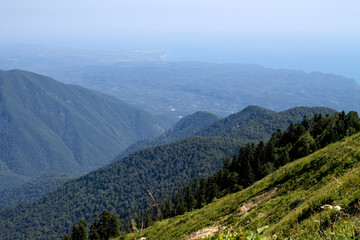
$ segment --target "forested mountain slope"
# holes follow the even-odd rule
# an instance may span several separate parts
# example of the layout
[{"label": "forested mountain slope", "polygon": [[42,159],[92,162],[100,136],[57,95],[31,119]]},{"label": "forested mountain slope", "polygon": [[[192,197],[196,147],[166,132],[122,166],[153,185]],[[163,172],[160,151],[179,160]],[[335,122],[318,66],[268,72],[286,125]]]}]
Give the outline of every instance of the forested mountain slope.
[{"label": "forested mountain slope", "polygon": [[[156,199],[165,197],[168,193],[196,177],[206,176],[220,169],[226,156],[231,156],[238,151],[241,145],[245,144],[245,137],[239,139],[239,134],[226,134],[222,136],[205,137],[201,136],[189,137],[173,143],[140,150],[108,166],[66,183],[58,189],[31,203],[3,210],[0,214],[0,237],[5,239],[18,238],[34,238],[49,239],[57,237],[71,230],[72,224],[82,218],[91,219],[94,213],[99,213],[103,210],[115,211],[120,215],[122,223],[126,225],[133,218],[142,210],[146,209],[152,204],[147,194],[147,189],[151,190]],[[294,117],[290,114],[287,119],[283,114],[275,112],[270,125],[265,119],[258,122],[259,126],[255,128],[261,130],[268,127],[277,129]],[[252,107],[246,110],[255,109],[254,114],[262,118],[260,112],[269,110]],[[334,111],[323,107],[321,114],[326,114]],[[270,138],[267,134],[258,134],[260,140]],[[300,113],[297,123],[301,121],[303,117]],[[273,120],[278,117],[278,125]],[[304,107],[305,115],[309,109]],[[257,119],[249,114],[250,118]]]},{"label": "forested mountain slope", "polygon": [[32,201],[41,197],[47,193],[57,188],[63,184],[68,181],[73,177],[66,174],[54,174],[48,173],[50,174],[45,174],[35,178],[30,181],[23,184],[19,186],[10,188],[2,189],[0,191],[0,210],[10,206],[15,206],[22,203]]},{"label": "forested mountain slope", "polygon": [[170,128],[164,133],[159,136],[138,141],[127,148],[124,152],[120,154],[115,158],[116,160],[126,156],[132,152],[148,147],[166,144],[191,136],[195,135],[199,131],[205,127],[206,127],[222,118],[217,115],[205,112],[197,112],[187,116],[178,121],[175,125]]},{"label": "forested mountain slope", "polygon": [[336,111],[332,109],[323,107],[298,107],[280,112],[273,111],[257,106],[249,106],[238,112],[221,119],[215,115],[204,112],[198,112],[192,115],[190,115],[181,120],[166,132],[158,137],[142,140],[132,145],[117,157],[119,158],[125,156],[131,152],[146,147],[154,146],[169,143],[190,136],[203,136],[207,137],[227,135],[232,138],[237,138],[240,144],[244,144],[250,141],[256,142],[260,140],[267,141],[272,133],[278,129],[285,129],[292,122],[297,122],[305,116],[309,116],[310,117],[317,113],[328,114],[334,114]]},{"label": "forested mountain slope", "polygon": [[[283,111],[277,113],[277,112],[257,106],[248,106],[241,111],[219,120],[197,132],[195,135],[202,136],[218,136],[226,134],[236,135],[237,134],[241,135],[248,134],[247,138],[252,139],[250,138],[258,139],[261,134],[270,136],[277,128],[286,129],[291,122],[296,123],[305,116],[310,117],[317,113],[320,113],[324,115],[328,114],[333,115],[336,111],[332,109],[324,107],[297,107]],[[254,135],[258,135],[255,138]]]},{"label": "forested mountain slope", "polygon": [[50,78],[33,73],[19,70],[10,71],[0,71],[0,107],[1,111],[0,128],[0,174],[1,188],[10,187],[45,173],[52,172],[77,174],[75,173],[84,173],[109,163],[114,156],[131,144],[139,140],[160,134],[169,126],[161,119],[145,111],[136,108],[115,98],[81,87],[60,83]]},{"label": "forested mountain slope", "polygon": [[[248,230],[270,237],[274,235],[281,239],[290,236],[294,239],[330,239],[334,238],[347,239],[359,237],[358,226],[360,219],[360,177],[360,134],[359,133],[332,144],[310,155],[287,164],[276,171],[243,190],[215,200],[211,203],[199,209],[171,218],[156,223],[150,227],[130,236],[143,237],[147,239],[195,239],[227,230],[227,236],[235,236],[234,232],[239,231],[238,236],[246,236]],[[235,237],[230,239],[244,239]]]}]

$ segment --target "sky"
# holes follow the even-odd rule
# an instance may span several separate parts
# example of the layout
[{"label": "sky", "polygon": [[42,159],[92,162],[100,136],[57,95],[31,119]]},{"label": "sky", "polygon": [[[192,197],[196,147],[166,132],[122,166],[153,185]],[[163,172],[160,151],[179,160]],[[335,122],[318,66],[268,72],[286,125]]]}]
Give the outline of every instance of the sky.
[{"label": "sky", "polygon": [[0,14],[1,44],[15,43],[26,44],[42,44],[82,48],[133,50],[137,49],[148,50],[153,49],[169,51],[168,60],[180,61],[184,60],[218,62],[254,63],[273,68],[287,68],[336,73],[360,80],[360,71],[356,65],[360,62],[360,1],[356,0],[246,0],[183,0],[179,1],[163,0],[51,0],[2,0]]}]

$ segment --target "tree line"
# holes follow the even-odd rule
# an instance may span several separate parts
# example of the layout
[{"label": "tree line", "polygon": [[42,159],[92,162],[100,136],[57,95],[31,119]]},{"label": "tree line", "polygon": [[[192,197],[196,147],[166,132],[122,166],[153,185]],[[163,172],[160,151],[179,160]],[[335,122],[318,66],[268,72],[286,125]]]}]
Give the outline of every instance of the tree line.
[{"label": "tree line", "polygon": [[90,229],[88,228],[89,224],[85,219],[82,219],[78,225],[75,222],[73,225],[71,234],[64,234],[61,240],[107,240],[111,237],[116,237],[120,235],[120,226],[119,217],[116,213],[112,213],[109,211],[105,210],[99,215],[99,218],[97,214],[94,215],[94,219],[90,226]]}]

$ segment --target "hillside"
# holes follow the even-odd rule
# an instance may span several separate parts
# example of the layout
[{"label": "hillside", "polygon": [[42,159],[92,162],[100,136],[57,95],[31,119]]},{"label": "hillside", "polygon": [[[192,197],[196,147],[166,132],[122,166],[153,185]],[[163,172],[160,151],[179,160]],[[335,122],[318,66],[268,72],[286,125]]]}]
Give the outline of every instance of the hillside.
[{"label": "hillside", "polygon": [[[196,133],[195,135],[202,136],[218,136],[227,134],[228,135],[242,137],[250,140],[255,139],[268,140],[270,135],[279,128],[280,129],[286,129],[290,123],[294,123],[298,122],[305,116],[311,118],[314,114],[319,113],[332,115],[336,112],[335,110],[323,107],[298,107],[279,112],[272,111],[258,106],[248,106],[241,111],[215,122],[207,127],[205,127]],[[269,137],[262,138],[266,135]]]},{"label": "hillside", "polygon": [[238,145],[235,139],[215,137],[211,139],[202,137],[193,137],[182,141],[162,146],[145,149],[131,154],[127,157],[104,168],[97,170],[75,180],[69,181],[56,190],[33,202],[6,209],[0,212],[0,239],[30,238],[51,239],[58,237],[63,233],[70,230],[73,222],[80,218],[91,219],[94,213],[100,213],[103,209],[116,210],[125,224],[132,208],[147,207],[148,198],[146,192],[147,187],[157,197],[197,176],[205,176],[221,167],[223,159],[234,152]]},{"label": "hillside", "polygon": [[71,176],[64,174],[44,174],[34,179],[19,186],[0,190],[0,210],[11,206],[15,206],[22,203],[32,201],[41,197],[47,193],[57,188],[72,178]]},{"label": "hillside", "polygon": [[[231,135],[226,135],[209,137],[197,136],[189,137],[179,141],[161,146],[152,147],[140,150],[108,166],[66,183],[58,189],[46,195],[42,198],[29,204],[24,204],[14,208],[6,209],[0,212],[0,238],[10,239],[15,238],[37,238],[48,239],[55,238],[71,230],[72,224],[82,218],[91,219],[94,213],[99,213],[103,210],[115,211],[120,215],[123,226],[129,223],[129,218],[135,217],[138,212],[146,209],[152,204],[147,195],[146,189],[150,189],[155,198],[162,198],[172,191],[196,177],[206,176],[220,169],[226,156],[230,156],[239,151],[240,146],[249,141],[244,138],[238,138]],[[278,118],[278,126],[274,120],[269,125],[266,119],[258,122],[259,126],[254,129],[262,130],[269,127],[275,130],[294,117],[274,112],[271,120]],[[261,120],[260,112],[269,110],[251,107],[245,111],[254,110],[255,117],[249,113],[250,118],[255,120],[257,114]],[[325,115],[334,110],[323,108],[321,113]],[[262,139],[269,138],[270,134],[257,135]],[[303,116],[299,114],[298,123],[302,120]],[[310,108],[304,108],[305,114]]]},{"label": "hillside", "polygon": [[196,134],[197,132],[222,118],[211,113],[203,112],[196,112],[196,113],[186,116],[180,120],[173,126],[167,130],[167,131],[160,135],[155,137],[139,141],[135,143],[130,146],[122,153],[118,155],[115,159],[119,159],[126,156],[132,152],[148,147],[154,146],[161,145],[177,141]]},{"label": "hillside", "polygon": [[1,184],[0,189],[17,185],[37,176],[47,173],[66,173],[75,174],[84,173],[109,163],[114,156],[131,144],[139,140],[160,134],[169,125],[158,117],[134,107],[115,98],[77,86],[60,83],[50,78],[33,73],[19,70],[10,71],[0,71],[0,107],[1,111],[0,128],[0,178]]},{"label": "hillside", "polygon": [[[195,239],[206,236],[206,233],[212,235],[227,228],[242,232],[249,230],[256,232],[262,227],[264,237],[275,234],[280,238],[292,236],[296,239],[310,239],[331,237],[330,233],[334,231],[338,234],[354,234],[354,226],[358,226],[360,210],[359,206],[360,194],[360,133],[330,145],[312,154],[288,164],[242,191],[228,195],[220,199],[216,199],[210,204],[200,209],[189,212],[183,215],[157,222],[153,226],[143,230],[140,234],[148,239]],[[336,206],[342,207],[339,212],[326,206]],[[335,229],[331,227],[341,227]]]},{"label": "hillside", "polygon": [[257,106],[248,106],[239,112],[232,114],[225,118],[221,119],[215,115],[204,112],[199,112],[188,116],[181,120],[166,132],[158,137],[142,140],[132,145],[119,155],[118,159],[125,156],[133,151],[152,146],[160,145],[173,142],[189,136],[202,136],[206,137],[221,136],[225,136],[238,139],[240,145],[245,144],[250,141],[255,142],[260,140],[265,141],[269,140],[271,134],[278,129],[286,129],[291,122],[296,123],[305,116],[310,117],[317,113],[328,114],[334,114],[336,111],[332,109],[323,107],[298,107],[280,112],[273,111]]}]

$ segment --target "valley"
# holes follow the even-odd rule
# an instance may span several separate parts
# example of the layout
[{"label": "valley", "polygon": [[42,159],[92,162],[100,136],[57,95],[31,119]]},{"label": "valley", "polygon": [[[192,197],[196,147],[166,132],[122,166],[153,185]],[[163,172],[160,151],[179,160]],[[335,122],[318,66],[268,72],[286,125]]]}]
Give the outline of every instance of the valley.
[{"label": "valley", "polygon": [[[43,74],[65,83],[75,84],[107,94],[138,107],[171,119],[173,124],[181,117],[200,111],[206,111],[224,117],[237,112],[249,105],[254,105],[277,111],[281,111],[300,106],[307,106],[311,107],[324,106],[332,108],[338,111],[360,111],[360,88],[356,80],[333,74],[286,69],[273,69],[254,64],[194,62],[177,62],[165,61],[160,58],[160,53],[148,51],[132,52],[139,60],[135,60],[125,52],[113,51],[107,52],[111,57],[106,56],[106,52],[74,49],[59,49],[41,45],[34,47],[34,51],[7,50],[0,53],[0,59],[8,59],[9,55],[18,60],[0,62],[0,69],[11,69],[18,68]],[[35,50],[42,55],[34,54]],[[82,53],[80,59],[78,52]]]},{"label": "valley", "polygon": [[[77,82],[91,88],[111,86],[104,82],[93,85],[98,70],[104,79],[113,79],[116,75],[129,83],[113,81],[111,96],[74,85],[61,83],[48,77],[22,70],[1,71],[2,137],[1,153],[2,203],[0,213],[0,237],[6,239],[21,239],[26,238],[47,239],[60,238],[64,233],[72,234],[73,224],[83,219],[92,223],[95,214],[99,214],[105,210],[118,213],[119,229],[123,235],[130,230],[132,221],[150,228],[144,231],[144,236],[156,239],[161,238],[151,233],[160,220],[152,210],[153,200],[149,198],[148,191],[159,201],[161,211],[167,220],[192,210],[205,208],[215,200],[225,198],[254,184],[280,167],[327,145],[312,142],[306,134],[294,142],[283,140],[287,145],[276,146],[277,152],[286,149],[287,153],[275,152],[269,155],[262,153],[264,163],[250,161],[251,157],[245,157],[249,165],[241,165],[242,172],[230,172],[240,167],[228,163],[243,151],[255,151],[248,147],[269,142],[282,131],[289,131],[299,124],[308,124],[320,116],[325,117],[322,124],[334,135],[326,138],[339,140],[339,136],[349,136],[358,131],[356,116],[349,111],[350,122],[340,123],[329,119],[347,119],[345,112],[337,113],[341,105],[346,109],[357,109],[359,87],[355,82],[334,75],[283,70],[272,70],[253,65],[224,65],[201,63],[169,63],[152,60],[143,62],[124,62],[120,64],[89,67],[85,65],[78,69],[89,69],[87,81]],[[162,96],[160,102],[169,104],[176,93],[178,105],[171,104],[170,113],[163,105],[156,109],[133,102],[134,106],[119,100],[120,96],[133,99],[154,99],[152,95]],[[189,191],[204,192],[204,196],[195,198],[204,200],[193,205],[180,205],[189,199]],[[200,228],[187,228],[180,236],[194,234]],[[336,129],[340,124],[345,132],[333,133],[329,129]],[[166,211],[169,197],[175,210]],[[119,95],[115,86],[120,83],[124,92]],[[175,85],[164,83],[176,75]],[[219,182],[238,183],[224,188]],[[176,240],[180,235],[173,235],[169,229],[169,238]],[[301,101],[303,106],[285,108],[294,104]],[[190,190],[201,181],[203,188]],[[230,225],[221,225],[218,230],[225,231]],[[257,91],[260,81],[262,91],[268,88],[267,93]],[[244,105],[243,110],[226,115]],[[237,85],[247,87],[238,92]],[[210,111],[194,111],[202,107]],[[152,106],[153,101],[141,100]],[[220,91],[210,90],[215,85]],[[300,150],[288,150],[301,146]],[[206,227],[199,219],[200,226]],[[148,77],[144,85],[144,75]],[[133,90],[138,91],[139,95],[134,94]],[[141,110],[139,106],[150,110]],[[186,198],[180,200],[183,193]],[[264,104],[258,106],[251,103]],[[70,74],[75,79],[80,79]]]},{"label": "valley", "polygon": [[69,1],[53,0],[19,1],[1,1],[0,21],[0,240],[318,240],[360,240],[360,31],[360,1],[298,1],[278,0],[240,1],[236,0],[130,1],[107,0],[103,1]]}]

